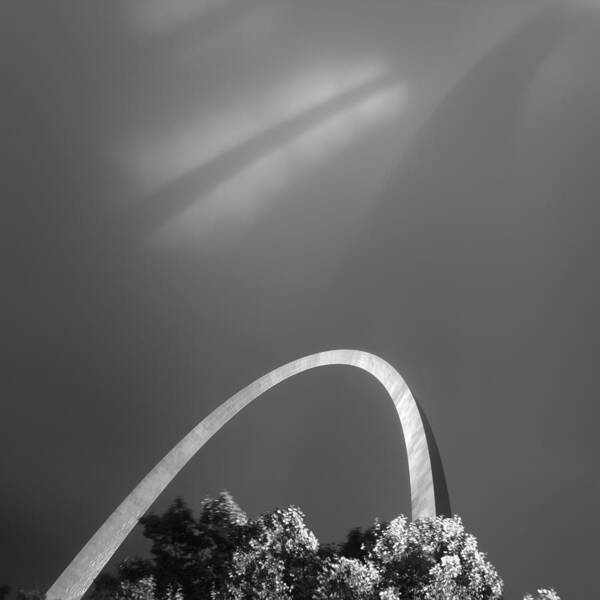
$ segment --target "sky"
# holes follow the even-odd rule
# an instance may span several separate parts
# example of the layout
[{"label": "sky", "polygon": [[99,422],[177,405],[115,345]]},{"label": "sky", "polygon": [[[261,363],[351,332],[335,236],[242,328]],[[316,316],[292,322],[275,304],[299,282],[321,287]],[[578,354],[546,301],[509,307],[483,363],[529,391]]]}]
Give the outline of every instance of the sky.
[{"label": "sky", "polygon": [[[300,356],[332,348],[356,348],[376,353],[398,369],[429,417],[444,462],[451,503],[504,579],[507,599],[553,585],[565,599],[584,597],[594,590],[599,516],[596,358],[600,349],[598,239],[600,176],[600,3],[592,1],[360,0],[189,0],[85,3],[10,0],[2,6],[0,49],[2,152],[0,260],[1,264],[0,583],[45,590],[127,493],[180,438],[223,400],[262,374]],[[160,512],[179,494],[192,506],[226,488],[253,517],[277,506],[300,505],[319,540],[339,542],[350,528],[410,511],[406,458],[393,407],[375,381],[350,368],[332,367],[306,373],[271,390],[217,434],[166,490],[153,509]],[[146,548],[139,530],[124,543],[111,565]]]}]

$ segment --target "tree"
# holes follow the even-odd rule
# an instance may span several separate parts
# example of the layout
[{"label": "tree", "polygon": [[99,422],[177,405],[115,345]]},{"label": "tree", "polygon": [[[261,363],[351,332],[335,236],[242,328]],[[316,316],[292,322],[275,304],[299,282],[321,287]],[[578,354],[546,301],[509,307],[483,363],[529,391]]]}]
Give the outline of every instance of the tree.
[{"label": "tree", "polygon": [[19,589],[16,594],[16,600],[45,600],[45,594],[38,590],[29,590]]},{"label": "tree", "polygon": [[201,506],[197,530],[199,537],[198,573],[201,577],[201,581],[197,584],[202,588],[203,597],[207,597],[214,590],[222,588],[228,573],[234,552],[240,545],[248,520],[246,515],[228,492],[221,492],[216,499],[205,499]]},{"label": "tree", "polygon": [[237,600],[255,599],[260,600],[296,600],[307,599],[311,597],[318,566],[318,540],[304,523],[304,514],[297,508],[293,506],[283,510],[279,509],[266,514],[247,524],[239,548],[235,550],[230,565],[226,586],[213,596],[217,598]]},{"label": "tree", "polygon": [[560,598],[556,591],[552,588],[548,589],[543,589],[538,589],[534,597],[530,594],[525,595],[523,600],[560,600]]},{"label": "tree", "polygon": [[144,535],[152,541],[151,551],[152,557],[152,562],[138,561],[136,568],[141,571],[147,570],[154,578],[155,591],[157,598],[164,598],[168,589],[179,588],[183,590],[186,597],[194,598],[197,566],[197,556],[199,549],[199,535],[197,531],[197,525],[192,512],[179,496],[163,515],[150,514],[140,519],[140,523],[144,529]]},{"label": "tree", "polygon": [[326,560],[318,576],[313,596],[315,600],[374,600],[378,597],[376,593],[380,578],[380,574],[371,561],[364,562],[356,558],[349,558],[342,556]]},{"label": "tree", "polygon": [[201,504],[197,520],[183,499],[177,498],[163,515],[150,514],[140,519],[144,534],[151,542],[151,559],[129,558],[120,564],[117,576],[102,574],[95,583],[93,594],[94,600],[122,599],[131,596],[131,600],[140,600],[140,596],[149,595],[151,581],[152,597],[158,600],[172,600],[174,594],[179,593],[187,600],[203,600],[209,597],[213,590],[222,587],[234,551],[238,546],[247,517],[228,492],[222,492],[214,499],[205,499]]},{"label": "tree", "polygon": [[409,523],[405,517],[401,516],[375,531],[376,542],[367,559],[372,561],[381,574],[382,588],[401,597],[414,597],[426,600],[442,600],[466,597],[470,600],[497,600],[501,598],[503,585],[501,578],[483,553],[478,550],[476,538],[466,532],[459,517],[447,518],[443,517],[425,518]]},{"label": "tree", "polygon": [[156,584],[153,576],[144,577],[136,581],[124,580],[120,582],[115,598],[117,600],[155,600],[156,596]]},{"label": "tree", "polygon": [[[203,600],[222,584],[234,551],[238,546],[242,530],[247,521],[247,517],[228,492],[221,492],[216,499],[205,499],[201,504],[199,517],[196,521],[191,511],[181,498],[177,498],[171,507],[161,516],[152,514],[142,518],[140,522],[144,528],[144,535],[152,540],[152,563],[148,573],[154,576],[157,598],[164,599],[175,589],[179,589],[187,600]],[[143,562],[138,565],[139,570],[143,568]]]},{"label": "tree", "polygon": [[359,527],[352,528],[347,535],[346,541],[339,546],[339,555],[349,558],[365,559],[375,544],[377,537],[377,532],[389,525],[389,522],[380,522],[376,520],[373,526],[369,527],[364,531]]},{"label": "tree", "polygon": [[[476,537],[466,532],[460,517],[422,518],[410,523],[403,515],[389,522],[377,522],[367,530],[356,528],[350,531],[345,542],[339,545],[321,545],[305,523],[302,511],[294,506],[275,510],[250,520],[226,491],[214,499],[204,499],[197,519],[180,497],[161,515],[151,514],[140,520],[145,534],[152,542],[150,559],[128,559],[121,564],[116,575],[101,575],[96,584],[94,600],[454,600],[501,600],[503,584],[497,572],[478,547]],[[526,595],[523,600],[561,600],[553,589],[539,589],[536,596]],[[17,600],[41,600],[41,597],[20,595]]]}]

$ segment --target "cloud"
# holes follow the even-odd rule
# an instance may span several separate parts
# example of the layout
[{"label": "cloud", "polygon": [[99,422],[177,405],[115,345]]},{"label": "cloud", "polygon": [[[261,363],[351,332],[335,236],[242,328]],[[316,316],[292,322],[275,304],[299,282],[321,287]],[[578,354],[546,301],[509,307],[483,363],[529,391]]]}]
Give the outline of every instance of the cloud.
[{"label": "cloud", "polygon": [[132,30],[138,34],[149,35],[170,33],[190,20],[200,18],[212,12],[229,4],[232,0],[171,0],[167,3],[162,0],[134,0],[128,3],[128,22]]},{"label": "cloud", "polygon": [[[378,122],[398,113],[404,105],[406,98],[406,86],[396,81],[392,81],[315,123],[274,148],[269,148],[229,177],[163,226],[152,239],[161,245],[172,246],[182,243],[204,241],[210,243],[213,239],[251,225],[261,213],[275,202],[283,200],[288,187],[314,174],[327,167],[327,161],[335,157]],[[329,83],[323,87],[307,88],[305,99],[310,98],[313,111],[315,99],[330,98],[333,90],[347,91],[346,87]],[[307,102],[303,102],[295,97],[296,106],[306,106]],[[289,110],[282,110],[280,114],[289,113]],[[294,106],[292,114],[298,112]]]}]

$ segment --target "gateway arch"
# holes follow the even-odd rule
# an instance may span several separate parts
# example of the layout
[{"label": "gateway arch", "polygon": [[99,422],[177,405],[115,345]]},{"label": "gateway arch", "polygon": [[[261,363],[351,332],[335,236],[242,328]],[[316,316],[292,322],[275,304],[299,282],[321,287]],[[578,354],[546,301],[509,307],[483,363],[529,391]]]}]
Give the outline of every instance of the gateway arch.
[{"label": "gateway arch", "polygon": [[408,460],[411,497],[412,519],[450,514],[450,504],[441,459],[429,424],[401,375],[387,362],[375,355],[363,351],[342,349],[317,353],[295,360],[277,368],[256,380],[226,400],[185,436],[148,474],[123,501],[85,545],[47,592],[47,600],[78,600],[86,592],[105,565],[145,513],[172,480],[205,443],[242,409],[269,389],[293,376],[313,368],[332,365],[346,365],[362,369],[377,379],[384,387],[395,405],[404,437]]}]

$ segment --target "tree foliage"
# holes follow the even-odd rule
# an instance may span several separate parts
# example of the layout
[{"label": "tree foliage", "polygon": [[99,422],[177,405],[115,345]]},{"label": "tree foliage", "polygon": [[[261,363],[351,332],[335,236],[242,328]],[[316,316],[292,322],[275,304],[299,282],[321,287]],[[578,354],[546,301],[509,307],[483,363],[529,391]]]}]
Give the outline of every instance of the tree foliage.
[{"label": "tree foliage", "polygon": [[[275,510],[250,520],[226,491],[215,498],[202,501],[197,519],[182,499],[178,498],[163,515],[150,514],[140,520],[145,535],[152,542],[150,559],[129,559],[120,566],[117,575],[102,575],[96,582],[93,600],[441,600],[501,600],[503,584],[497,572],[478,547],[476,537],[466,532],[459,517],[422,518],[412,522],[401,516],[389,522],[377,522],[366,530],[356,528],[350,531],[345,542],[339,545],[321,545],[305,523],[303,513],[296,507]],[[536,596],[526,596],[523,600],[560,600],[554,590],[539,590]]]},{"label": "tree foliage", "polygon": [[229,565],[226,585],[214,595],[219,598],[237,600],[252,598],[263,600],[303,600],[311,597],[312,585],[318,562],[318,540],[305,524],[303,513],[294,506],[283,510],[278,509],[249,522],[243,529],[240,546],[236,549]]},{"label": "tree foliage", "polygon": [[146,599],[171,600],[178,595],[187,600],[204,600],[210,597],[213,590],[220,587],[227,576],[234,552],[240,545],[242,532],[247,522],[247,517],[228,492],[221,492],[216,499],[206,499],[201,504],[198,518],[195,518],[191,510],[181,498],[177,498],[164,514],[158,515],[151,513],[140,519],[144,535],[152,542],[149,559],[128,559],[122,563],[116,576],[103,574],[97,579],[93,592],[94,600],[123,600],[128,597],[132,600],[141,600],[142,595]]},{"label": "tree foliage", "polygon": [[547,589],[541,588],[543,589],[538,589],[536,595],[527,594],[523,600],[560,600],[559,596],[555,590],[551,588]]}]

